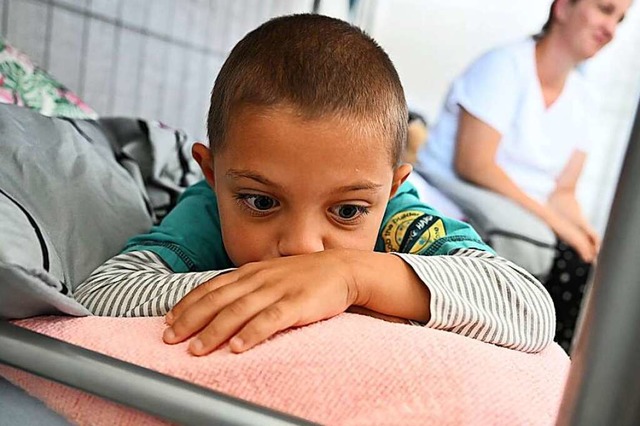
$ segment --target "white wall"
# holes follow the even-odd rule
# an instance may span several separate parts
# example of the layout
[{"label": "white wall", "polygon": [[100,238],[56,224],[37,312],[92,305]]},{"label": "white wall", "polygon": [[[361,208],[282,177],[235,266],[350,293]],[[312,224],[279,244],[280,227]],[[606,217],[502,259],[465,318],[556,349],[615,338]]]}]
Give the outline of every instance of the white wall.
[{"label": "white wall", "polygon": [[[204,137],[204,121],[209,92],[215,75],[228,51],[246,32],[272,16],[312,10],[313,0],[117,0],[0,0],[0,34],[75,91],[102,115],[133,115],[162,120],[173,126],[185,129],[195,137]],[[435,121],[449,83],[471,60],[490,47],[537,31],[545,20],[551,0],[360,0],[354,19],[381,43],[398,67],[411,107]],[[640,89],[640,6],[636,1],[615,40],[588,65],[586,74],[594,81],[601,103],[595,134],[597,143],[580,184],[580,197],[590,217],[600,229],[604,227]],[[348,16],[348,0],[322,0],[319,12],[343,18]]]},{"label": "white wall", "polygon": [[[368,10],[370,14],[359,22],[387,51],[397,67],[405,89],[410,107],[425,114],[431,123],[435,122],[449,84],[474,58],[487,49],[537,32],[547,18],[550,0],[457,0],[448,2],[439,0],[361,0],[360,7]],[[587,214],[598,229],[604,230],[613,193],[640,91],[640,7],[636,4],[631,8],[625,21],[619,28],[617,38],[585,67],[587,76],[594,84],[600,105],[595,132],[596,144],[581,180],[578,194]]]},{"label": "white wall", "polygon": [[389,53],[401,76],[410,106],[426,114],[430,121],[435,121],[450,82],[457,75],[476,57],[491,47],[537,32],[546,19],[549,0],[518,1],[508,0],[457,0],[448,2],[437,0],[378,0],[375,18],[367,30]]}]

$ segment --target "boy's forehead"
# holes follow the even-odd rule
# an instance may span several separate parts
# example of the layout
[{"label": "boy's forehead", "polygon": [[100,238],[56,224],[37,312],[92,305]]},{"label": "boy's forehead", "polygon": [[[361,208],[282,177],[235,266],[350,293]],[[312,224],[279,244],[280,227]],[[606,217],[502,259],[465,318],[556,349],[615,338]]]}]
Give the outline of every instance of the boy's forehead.
[{"label": "boy's forehead", "polygon": [[[230,116],[229,128],[233,130],[234,135],[225,142],[233,143],[238,136],[252,137],[257,128],[268,135],[277,135],[293,144],[313,143],[313,140],[296,138],[299,134],[287,133],[287,130],[305,128],[318,132],[318,136],[329,137],[347,146],[352,145],[357,145],[368,150],[368,156],[386,156],[390,155],[392,143],[388,135],[383,132],[380,125],[376,120],[352,117],[348,114],[333,113],[310,113],[299,107],[287,103],[273,106],[246,105],[233,110]],[[268,143],[269,137],[261,140]]]},{"label": "boy's forehead", "polygon": [[361,125],[358,121],[330,115],[311,118],[305,117],[291,109],[251,108],[250,110],[238,111],[230,123],[226,137],[225,147],[218,153],[217,170],[225,175],[227,169],[265,172],[267,176],[276,176],[275,181],[285,182],[293,178],[309,181],[309,175],[324,176],[315,183],[319,185],[332,181],[336,185],[365,177],[374,177],[376,181],[385,181],[393,170],[389,145],[381,136]]}]

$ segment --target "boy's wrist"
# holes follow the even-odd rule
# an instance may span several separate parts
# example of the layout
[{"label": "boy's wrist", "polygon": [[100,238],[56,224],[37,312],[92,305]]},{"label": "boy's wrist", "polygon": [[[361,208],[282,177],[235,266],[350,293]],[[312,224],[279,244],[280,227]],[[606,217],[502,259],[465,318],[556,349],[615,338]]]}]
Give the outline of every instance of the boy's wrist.
[{"label": "boy's wrist", "polygon": [[359,250],[345,249],[339,251],[338,256],[344,263],[348,272],[348,276],[347,280],[349,288],[349,292],[348,299],[349,305],[366,306],[371,298],[372,282],[368,274],[368,269],[371,269],[371,261],[376,259],[371,259],[370,255],[375,253]]},{"label": "boy's wrist", "polygon": [[354,298],[352,304],[373,309],[380,308],[379,304],[394,292],[394,288],[399,291],[402,286],[399,282],[405,284],[417,279],[412,269],[399,257],[390,253],[373,252],[354,250],[346,250],[344,258],[347,262],[352,279]]}]

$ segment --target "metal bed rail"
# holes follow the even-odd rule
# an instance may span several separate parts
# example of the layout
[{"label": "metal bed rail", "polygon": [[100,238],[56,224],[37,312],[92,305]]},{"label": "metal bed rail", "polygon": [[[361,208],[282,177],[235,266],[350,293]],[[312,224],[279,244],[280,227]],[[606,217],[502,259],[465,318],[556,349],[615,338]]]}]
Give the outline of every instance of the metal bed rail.
[{"label": "metal bed rail", "polygon": [[594,279],[582,310],[577,339],[573,350],[572,363],[557,422],[558,425],[603,425],[634,426],[640,424],[640,236],[640,193],[640,104],[636,115],[597,266],[594,273]]},{"label": "metal bed rail", "polygon": [[0,362],[37,375],[148,413],[166,420],[186,425],[271,425],[275,426],[312,425],[309,421],[273,410],[196,385],[179,379],[34,332],[5,321],[0,321]]}]

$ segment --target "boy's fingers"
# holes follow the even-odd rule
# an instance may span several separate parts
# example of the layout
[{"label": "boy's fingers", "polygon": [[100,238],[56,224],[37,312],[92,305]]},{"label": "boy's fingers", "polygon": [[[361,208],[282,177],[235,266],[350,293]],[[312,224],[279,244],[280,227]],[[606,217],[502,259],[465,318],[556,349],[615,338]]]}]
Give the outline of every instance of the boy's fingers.
[{"label": "boy's fingers", "polygon": [[163,340],[167,343],[173,344],[181,342],[201,330],[215,318],[225,307],[253,290],[252,283],[242,282],[237,282],[232,285],[219,287],[206,293],[196,301],[185,306],[183,308],[174,319],[172,324],[165,331],[163,335]]},{"label": "boy's fingers", "polygon": [[195,355],[204,355],[209,353],[228,340],[245,324],[262,311],[269,308],[277,299],[273,293],[264,290],[252,293],[235,301],[224,308],[198,335],[190,344],[189,349]]},{"label": "boy's fingers", "polygon": [[266,340],[278,332],[296,325],[299,316],[296,312],[295,307],[289,303],[281,301],[268,307],[263,310],[244,326],[229,342],[230,348],[234,353],[240,353],[250,349],[256,345]]},{"label": "boy's fingers", "polygon": [[179,318],[186,309],[194,303],[200,300],[205,295],[234,281],[235,281],[236,277],[232,272],[220,275],[219,275],[193,289],[186,295],[175,305],[172,308],[165,317],[165,320],[168,325],[173,325],[177,318]]}]

